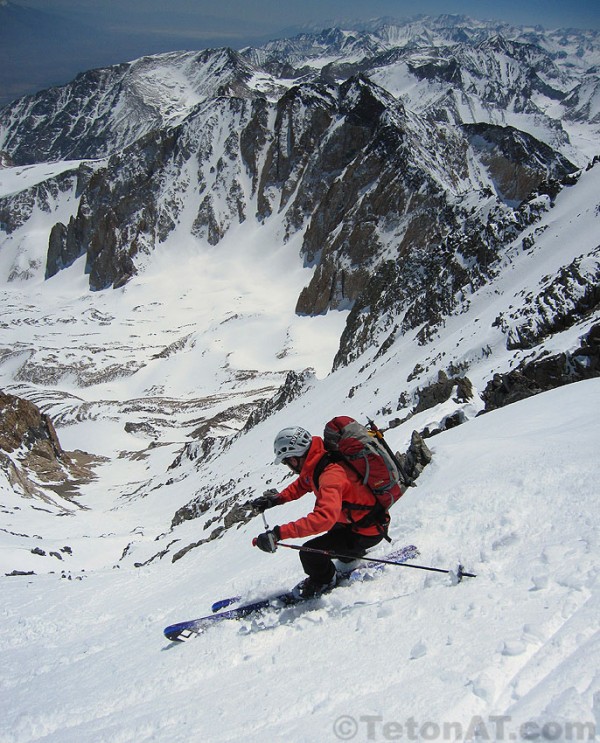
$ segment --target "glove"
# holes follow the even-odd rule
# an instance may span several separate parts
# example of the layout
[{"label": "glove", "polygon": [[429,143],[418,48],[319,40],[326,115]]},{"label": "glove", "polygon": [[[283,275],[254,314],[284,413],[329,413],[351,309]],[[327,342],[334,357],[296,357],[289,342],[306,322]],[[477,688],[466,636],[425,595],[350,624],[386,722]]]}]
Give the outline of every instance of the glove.
[{"label": "glove", "polygon": [[274,528],[261,534],[253,540],[253,545],[266,552],[273,553],[276,551],[278,542],[280,538],[280,531],[278,526],[275,526]]},{"label": "glove", "polygon": [[273,488],[264,492],[262,496],[250,501],[250,505],[256,512],[260,513],[279,504],[279,492]]}]

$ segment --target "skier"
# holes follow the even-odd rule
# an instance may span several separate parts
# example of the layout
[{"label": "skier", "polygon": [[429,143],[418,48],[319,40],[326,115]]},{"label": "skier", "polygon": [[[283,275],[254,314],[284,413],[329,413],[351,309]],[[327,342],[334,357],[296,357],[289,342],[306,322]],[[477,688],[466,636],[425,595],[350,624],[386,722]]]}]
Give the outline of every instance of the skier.
[{"label": "skier", "polygon": [[[292,522],[276,526],[259,535],[253,542],[264,552],[275,552],[279,540],[322,534],[304,543],[307,547],[341,553],[358,559],[387,536],[389,515],[379,506],[370,488],[363,484],[358,474],[343,463],[325,460],[319,464],[327,454],[323,439],[300,427],[288,427],[278,433],[274,441],[275,464],[283,463],[298,475],[297,479],[282,491],[271,490],[250,503],[258,512],[297,499],[310,492],[315,492],[316,502],[311,513]],[[301,599],[316,596],[336,586],[336,569],[331,559],[325,555],[301,551],[300,556],[303,568],[308,577],[293,590]]]}]

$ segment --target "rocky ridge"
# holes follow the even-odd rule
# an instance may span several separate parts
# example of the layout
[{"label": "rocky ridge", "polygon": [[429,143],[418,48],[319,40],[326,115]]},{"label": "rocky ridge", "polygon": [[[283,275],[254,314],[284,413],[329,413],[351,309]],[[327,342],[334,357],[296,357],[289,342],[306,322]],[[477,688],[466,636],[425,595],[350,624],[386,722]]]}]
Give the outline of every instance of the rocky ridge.
[{"label": "rocky ridge", "polygon": [[[54,425],[50,418],[31,402],[0,390],[0,468],[11,488],[25,497],[34,497],[52,505],[67,513],[72,510],[73,504],[81,508],[74,499],[81,487],[93,478],[93,466],[99,459],[81,451],[67,452],[62,449]],[[50,497],[47,493],[54,493],[55,497]]]}]

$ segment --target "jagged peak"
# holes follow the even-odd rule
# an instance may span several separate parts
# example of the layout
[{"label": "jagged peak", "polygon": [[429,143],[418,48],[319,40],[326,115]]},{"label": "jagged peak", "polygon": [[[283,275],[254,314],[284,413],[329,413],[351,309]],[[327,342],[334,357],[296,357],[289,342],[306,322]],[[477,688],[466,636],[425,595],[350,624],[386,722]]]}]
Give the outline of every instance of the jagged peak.
[{"label": "jagged peak", "polygon": [[377,102],[382,109],[389,106],[395,108],[400,102],[393,96],[384,89],[375,83],[366,74],[360,73],[349,78],[340,85],[339,92],[340,105],[344,108],[353,108],[360,103],[363,104],[366,100],[370,99]]},{"label": "jagged peak", "polygon": [[293,101],[298,100],[308,105],[314,103],[328,107],[333,107],[336,103],[336,86],[322,81],[310,81],[301,83],[288,89],[280,99],[279,105],[287,105]]},{"label": "jagged peak", "polygon": [[492,36],[481,40],[476,46],[477,49],[484,51],[488,51],[510,55],[513,55],[515,50],[520,43],[509,39],[501,33],[497,33]]}]

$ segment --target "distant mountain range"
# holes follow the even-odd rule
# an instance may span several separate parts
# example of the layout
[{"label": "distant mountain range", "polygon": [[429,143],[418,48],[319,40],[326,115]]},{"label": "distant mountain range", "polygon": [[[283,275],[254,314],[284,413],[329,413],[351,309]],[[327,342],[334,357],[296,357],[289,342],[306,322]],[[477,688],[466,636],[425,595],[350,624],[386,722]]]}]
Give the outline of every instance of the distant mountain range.
[{"label": "distant mountain range", "polygon": [[205,46],[239,46],[245,43],[261,43],[266,40],[246,24],[231,22],[231,28],[223,30],[224,23],[191,8],[187,24],[185,15],[179,14],[180,28],[173,28],[172,11],[145,8],[141,17],[128,8],[129,3],[119,3],[118,9],[110,3],[84,4],[72,14],[52,8],[33,8],[25,1],[0,0],[0,107],[25,95],[53,86],[65,84],[81,71],[122,62],[149,54],[166,52],[175,49],[199,49]]},{"label": "distant mountain range", "polygon": [[[303,234],[301,252],[307,264],[317,266],[311,282],[298,298],[297,312],[308,314],[369,305],[382,285],[395,287],[394,313],[402,310],[404,328],[436,322],[454,307],[467,286],[491,280],[506,239],[538,217],[540,192],[556,193],[560,181],[588,162],[596,151],[600,124],[600,49],[597,32],[545,32],[446,16],[419,19],[401,26],[381,22],[364,31],[331,29],[236,52],[230,49],[169,53],[79,74],[72,83],[23,98],[0,111],[0,150],[16,165],[77,160],[49,182],[0,200],[0,211],[5,235],[24,229],[29,215],[47,189],[64,192],[79,206],[68,221],[50,224],[45,272],[48,278],[85,254],[91,289],[122,285],[139,270],[139,260],[182,228],[183,214],[192,211],[187,234],[215,246],[235,224],[262,225],[275,215],[281,215],[284,241]],[[366,343],[371,331],[352,327],[353,346]]]}]

